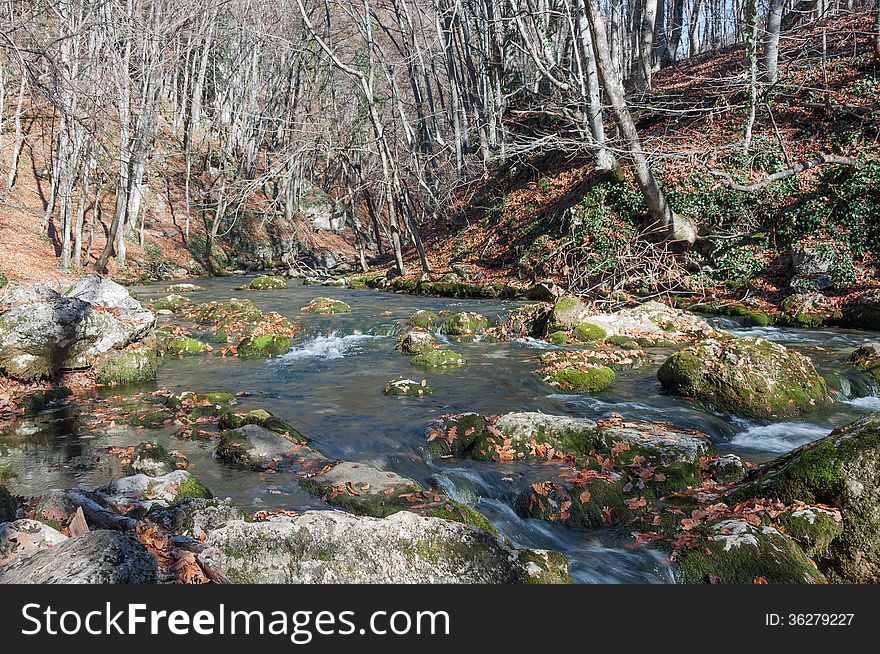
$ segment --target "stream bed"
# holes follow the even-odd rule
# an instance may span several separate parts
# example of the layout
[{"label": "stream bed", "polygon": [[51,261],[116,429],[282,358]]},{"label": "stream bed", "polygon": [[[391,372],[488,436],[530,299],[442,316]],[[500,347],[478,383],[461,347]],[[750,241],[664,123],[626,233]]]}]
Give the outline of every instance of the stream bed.
[{"label": "stream bed", "polygon": [[[452,460],[426,461],[422,451],[427,425],[446,413],[473,411],[488,415],[516,411],[537,411],[598,419],[617,413],[628,418],[666,422],[707,433],[720,453],[734,453],[757,464],[820,437],[862,415],[880,409],[878,390],[845,364],[847,355],[860,344],[880,339],[879,333],[830,329],[750,328],[728,317],[711,321],[738,336],[758,336],[804,352],[837,391],[837,403],[802,419],[773,422],[742,419],[713,411],[696,401],[664,394],[656,377],[657,368],[674,349],[649,349],[647,365],[620,372],[609,389],[592,396],[562,394],[536,375],[542,353],[553,346],[537,340],[459,342],[452,346],[469,360],[462,368],[425,370],[413,367],[407,357],[395,351],[395,335],[411,314],[420,309],[480,312],[491,320],[520,303],[495,300],[460,300],[402,295],[376,291],[293,285],[286,289],[259,292],[234,290],[248,281],[241,277],[194,280],[204,289],[186,295],[195,302],[247,297],[265,311],[276,311],[301,325],[288,354],[268,360],[225,358],[212,355],[166,359],[154,384],[97,390],[91,396],[53,404],[0,433],[0,468],[14,471],[7,486],[20,495],[39,495],[52,488],[93,488],[109,482],[119,469],[88,463],[92,453],[109,446],[125,446],[152,439],[189,457],[190,469],[217,497],[229,497],[248,512],[264,509],[329,509],[326,504],[305,492],[291,475],[232,470],[212,459],[213,443],[175,439],[173,426],[147,430],[113,422],[94,429],[90,417],[121,396],[158,389],[231,392],[239,395],[236,409],[265,408],[291,423],[327,457],[369,463],[440,489],[454,499],[473,505],[517,546],[562,550],[569,558],[573,579],[583,583],[643,583],[672,581],[663,554],[648,547],[629,549],[604,530],[579,531],[517,516],[511,507],[516,491],[542,474],[535,464]],[[427,380],[436,393],[422,397],[389,397],[382,392],[388,381],[402,377]],[[304,314],[299,309],[318,296],[342,299],[353,307],[350,314],[323,316]],[[164,295],[167,281],[132,289],[142,302]]]}]

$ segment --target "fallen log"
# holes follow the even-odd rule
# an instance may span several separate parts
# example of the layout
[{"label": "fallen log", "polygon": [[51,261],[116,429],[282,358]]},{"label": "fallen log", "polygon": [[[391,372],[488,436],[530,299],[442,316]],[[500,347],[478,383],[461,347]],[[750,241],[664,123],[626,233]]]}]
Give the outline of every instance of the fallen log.
[{"label": "fallen log", "polygon": [[764,188],[777,181],[791,177],[823,164],[836,164],[857,168],[859,164],[858,160],[848,157],[835,155],[821,154],[809,160],[794,165],[781,171],[772,174],[755,183],[747,185],[738,183],[726,172],[715,170],[708,171],[713,175],[720,178],[729,187],[742,192],[754,192]]}]

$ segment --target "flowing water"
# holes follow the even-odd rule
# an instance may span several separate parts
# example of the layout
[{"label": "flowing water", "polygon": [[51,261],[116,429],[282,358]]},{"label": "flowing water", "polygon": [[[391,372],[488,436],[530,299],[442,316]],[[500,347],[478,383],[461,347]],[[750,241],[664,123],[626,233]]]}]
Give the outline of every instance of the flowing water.
[{"label": "flowing water", "polygon": [[[440,415],[468,410],[488,414],[527,410],[600,419],[616,412],[629,418],[670,422],[680,427],[698,429],[710,435],[720,453],[732,452],[759,463],[826,434],[832,429],[880,407],[877,389],[845,365],[846,355],[859,344],[880,338],[876,333],[826,329],[748,328],[731,318],[717,319],[717,325],[739,336],[759,336],[805,352],[840,393],[833,407],[797,420],[774,422],[741,419],[713,411],[697,402],[663,394],[655,371],[672,350],[649,350],[649,363],[633,371],[621,371],[612,387],[594,396],[562,395],[535,375],[542,352],[555,346],[531,338],[499,343],[481,341],[454,343],[455,347],[470,363],[453,370],[424,370],[412,367],[407,358],[394,350],[394,335],[416,309],[480,312],[492,320],[517,303],[501,301],[428,298],[373,291],[304,286],[261,292],[233,290],[246,281],[236,277],[195,280],[205,289],[187,295],[194,301],[225,300],[234,296],[251,298],[263,311],[278,311],[302,326],[288,354],[267,361],[205,356],[166,360],[154,385],[99,391],[91,401],[60,402],[0,434],[0,467],[13,467],[16,474],[8,483],[13,493],[37,495],[49,488],[97,487],[119,474],[118,468],[92,464],[93,453],[109,445],[132,445],[149,438],[187,455],[191,470],[219,497],[229,496],[246,510],[328,508],[302,490],[292,476],[230,470],[211,459],[212,443],[174,439],[174,426],[148,431],[118,424],[89,428],[89,413],[99,411],[112,395],[155,389],[239,392],[238,409],[264,407],[295,425],[327,457],[371,463],[437,487],[455,499],[472,504],[516,545],[561,550],[568,555],[576,582],[663,582],[671,580],[663,555],[648,548],[628,549],[603,530],[584,532],[519,518],[510,507],[522,485],[547,478],[546,467],[519,463],[489,463],[457,460],[425,461],[421,449],[427,424]],[[383,390],[388,381],[400,377],[429,380],[436,394],[417,398],[385,396]],[[300,308],[319,295],[341,299],[353,306],[350,314],[330,316],[301,315]],[[135,288],[142,302],[164,294],[164,283]]]}]

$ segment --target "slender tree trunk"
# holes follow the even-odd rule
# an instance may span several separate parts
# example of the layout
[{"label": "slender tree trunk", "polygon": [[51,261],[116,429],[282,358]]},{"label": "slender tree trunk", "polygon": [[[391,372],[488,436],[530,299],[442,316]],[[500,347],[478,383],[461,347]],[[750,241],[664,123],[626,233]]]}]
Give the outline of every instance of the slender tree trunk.
[{"label": "slender tree trunk", "polygon": [[786,0],[770,0],[766,24],[766,31],[764,43],[764,79],[769,84],[775,84],[778,80],[778,62],[780,35],[782,19]]},{"label": "slender tree trunk", "polygon": [[690,222],[676,215],[667,201],[655,179],[643,149],[633,120],[626,103],[622,82],[615,73],[610,57],[608,41],[603,18],[600,11],[598,0],[586,0],[599,72],[615,121],[628,149],[637,183],[647,204],[653,222],[663,229],[667,238],[692,243],[696,240],[696,230]]},{"label": "slender tree trunk", "polygon": [[658,0],[644,0],[639,31],[639,47],[640,77],[639,81],[642,89],[650,91],[652,80],[654,51],[653,47],[657,14]]}]

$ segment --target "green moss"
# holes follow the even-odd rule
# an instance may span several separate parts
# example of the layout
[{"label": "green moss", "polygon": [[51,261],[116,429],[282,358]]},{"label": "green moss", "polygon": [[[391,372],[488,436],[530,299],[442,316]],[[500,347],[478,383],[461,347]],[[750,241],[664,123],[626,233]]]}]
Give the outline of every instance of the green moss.
[{"label": "green moss", "polygon": [[318,297],[310,301],[308,305],[302,308],[302,311],[322,315],[331,315],[349,313],[352,311],[351,307],[346,303],[342,301],[324,297]]},{"label": "green moss", "polygon": [[414,380],[404,379],[399,380],[393,380],[385,386],[384,393],[388,395],[405,396],[422,396],[434,394],[434,389],[425,383],[421,383]]},{"label": "green moss", "polygon": [[562,389],[585,394],[595,393],[603,390],[612,384],[616,376],[611,368],[604,366],[569,366],[554,370],[548,374],[545,380]]},{"label": "green moss", "polygon": [[607,337],[607,332],[602,328],[587,322],[576,325],[574,332],[578,341],[585,342],[604,339]]},{"label": "green moss", "polygon": [[418,310],[409,318],[408,322],[412,327],[424,329],[430,329],[440,323],[440,316],[435,312],[427,310]]},{"label": "green moss", "polygon": [[240,358],[256,358],[276,356],[287,353],[290,349],[290,339],[285,336],[281,336],[273,334],[265,334],[257,336],[247,336],[240,341],[237,347],[237,353]]},{"label": "green moss", "polygon": [[824,583],[825,579],[795,542],[774,529],[757,527],[742,521],[729,520],[716,523],[705,529],[703,546],[677,551],[674,563],[675,577],[681,583],[701,584],[715,580],[719,583],[736,584],[753,584],[759,577],[770,583]]},{"label": "green moss", "polygon": [[777,517],[777,522],[784,527],[786,535],[796,541],[809,557],[823,557],[826,553],[834,540],[843,533],[843,522],[837,519],[830,513],[819,509],[806,508],[787,512]]},{"label": "green moss", "polygon": [[262,316],[262,312],[251,300],[233,298],[225,302],[212,302],[199,305],[193,313],[195,320],[200,323],[223,326],[233,322],[251,322],[259,320]]},{"label": "green moss", "polygon": [[137,383],[155,379],[159,364],[157,353],[153,350],[143,349],[141,350],[131,350],[111,353],[100,359],[95,367],[97,384],[120,384]]},{"label": "green moss", "polygon": [[143,473],[149,476],[161,476],[172,472],[178,469],[178,465],[187,461],[184,457],[170,454],[163,446],[156,442],[145,442],[136,446],[131,459],[132,460],[122,467],[126,474],[131,475]]},{"label": "green moss", "polygon": [[282,289],[287,288],[287,283],[285,279],[279,276],[260,275],[252,280],[248,286],[252,290],[259,290]]},{"label": "green moss", "polygon": [[208,345],[192,337],[179,337],[172,338],[164,342],[164,349],[165,353],[178,356],[193,356],[202,354],[210,350]]},{"label": "green moss", "polygon": [[472,312],[461,312],[452,315],[441,325],[441,332],[449,336],[472,336],[480,332],[487,327],[488,323],[487,319],[480,314]]},{"label": "green moss", "polygon": [[429,429],[428,439],[425,446],[425,450],[429,458],[438,459],[451,455],[464,456],[482,460],[491,460],[487,454],[480,452],[481,447],[489,436],[488,425],[485,417],[476,413],[466,413],[448,417]]},{"label": "green moss", "polygon": [[422,354],[428,352],[434,348],[435,340],[434,336],[430,332],[415,328],[398,336],[396,343],[396,349],[405,354],[413,355]]},{"label": "green moss", "polygon": [[568,333],[564,331],[558,331],[547,335],[546,340],[549,342],[559,344],[565,344],[569,342],[570,338]]},{"label": "green moss", "polygon": [[868,375],[878,381],[880,381],[880,344],[873,343],[869,343],[858,347],[846,360],[858,370]]},{"label": "green moss", "polygon": [[165,297],[156,299],[150,303],[150,307],[155,311],[162,310],[168,310],[176,313],[185,309],[189,309],[193,304],[193,302],[187,298],[180,295],[172,294]]},{"label": "green moss", "polygon": [[131,413],[126,416],[125,421],[128,425],[150,428],[157,428],[163,426],[164,422],[173,418],[173,414],[166,411],[159,410],[145,413]]},{"label": "green moss", "polygon": [[235,430],[246,425],[253,424],[276,433],[285,435],[302,444],[307,443],[307,439],[289,423],[262,408],[244,413],[225,412],[220,418],[218,425],[221,430]]},{"label": "green moss", "polygon": [[574,583],[568,570],[568,561],[563,553],[546,550],[542,551],[528,550],[522,550],[519,554],[519,558],[527,572],[527,576],[523,579],[523,583],[537,585],[562,584],[569,584]]},{"label": "green moss", "polygon": [[411,358],[411,364],[420,367],[454,367],[464,365],[468,361],[463,357],[452,350],[442,349],[434,349]]},{"label": "green moss", "polygon": [[212,499],[214,495],[195,477],[191,475],[179,483],[177,489],[173,502],[176,503],[187,497],[207,499]]}]

